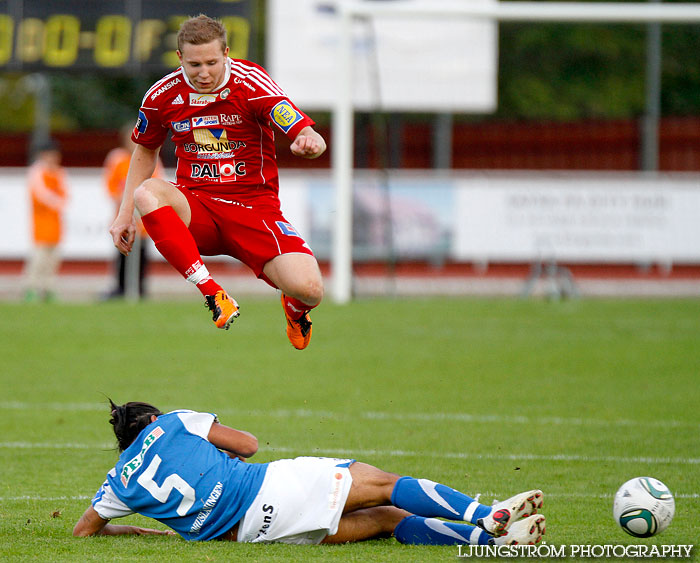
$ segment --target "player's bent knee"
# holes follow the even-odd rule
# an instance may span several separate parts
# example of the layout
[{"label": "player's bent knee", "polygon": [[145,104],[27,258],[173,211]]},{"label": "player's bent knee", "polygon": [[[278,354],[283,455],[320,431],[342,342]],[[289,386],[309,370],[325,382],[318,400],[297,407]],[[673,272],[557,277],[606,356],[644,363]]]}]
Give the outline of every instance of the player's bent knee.
[{"label": "player's bent knee", "polygon": [[322,301],[324,293],[323,285],[321,280],[317,280],[312,278],[313,279],[296,280],[292,287],[283,290],[287,294],[310,306],[315,307]]},{"label": "player's bent knee", "polygon": [[357,486],[355,491],[351,490],[351,494],[356,491],[357,495],[352,495],[354,501],[357,501],[359,506],[364,507],[383,505],[387,505],[391,503],[391,497],[394,487],[400,476],[396,474],[384,471],[371,465],[357,461],[350,466],[350,472],[353,479],[353,487]]},{"label": "player's bent knee", "polygon": [[134,192],[134,202],[137,209],[142,215],[147,213],[158,207],[158,200],[157,191],[152,184],[151,180],[147,180],[137,187]]},{"label": "player's bent knee", "polygon": [[319,280],[310,280],[307,284],[305,289],[304,296],[301,300],[305,303],[311,305],[316,306],[322,301],[324,294],[324,290],[322,282]]},{"label": "player's bent knee", "polygon": [[171,205],[173,198],[173,186],[165,181],[155,178],[151,178],[146,180],[134,190],[134,202],[139,212],[143,215],[165,205]]},{"label": "player's bent knee", "polygon": [[392,506],[377,506],[372,508],[360,509],[343,515],[336,533],[332,536],[327,536],[322,543],[333,544],[352,542],[391,536],[399,522],[411,514]]}]

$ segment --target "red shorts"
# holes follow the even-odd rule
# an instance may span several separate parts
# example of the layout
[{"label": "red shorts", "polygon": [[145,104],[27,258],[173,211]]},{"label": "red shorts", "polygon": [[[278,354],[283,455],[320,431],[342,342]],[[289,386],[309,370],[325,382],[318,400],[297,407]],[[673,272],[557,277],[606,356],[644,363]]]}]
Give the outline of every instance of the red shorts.
[{"label": "red shorts", "polygon": [[270,283],[263,274],[263,266],[276,256],[289,253],[302,253],[314,256],[308,245],[285,218],[278,207],[263,199],[259,205],[249,201],[242,202],[235,199],[235,195],[229,196],[220,196],[176,186],[187,198],[191,212],[190,229],[201,255],[229,255],[241,261],[253,270],[256,276]]}]

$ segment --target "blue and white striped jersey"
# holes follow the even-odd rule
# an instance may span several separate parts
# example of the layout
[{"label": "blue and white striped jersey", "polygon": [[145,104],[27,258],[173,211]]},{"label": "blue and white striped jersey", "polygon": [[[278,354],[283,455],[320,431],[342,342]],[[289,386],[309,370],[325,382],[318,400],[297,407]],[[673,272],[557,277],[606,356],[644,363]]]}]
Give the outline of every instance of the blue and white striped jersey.
[{"label": "blue and white striped jersey", "polygon": [[267,470],[267,464],[246,463],[229,457],[206,439],[216,415],[182,410],[165,414],[143,429],[135,441],[125,450],[92,501],[93,507],[102,518],[109,519],[136,513],[155,519],[167,525],[188,540],[208,540],[224,534],[240,520],[257,495]]}]

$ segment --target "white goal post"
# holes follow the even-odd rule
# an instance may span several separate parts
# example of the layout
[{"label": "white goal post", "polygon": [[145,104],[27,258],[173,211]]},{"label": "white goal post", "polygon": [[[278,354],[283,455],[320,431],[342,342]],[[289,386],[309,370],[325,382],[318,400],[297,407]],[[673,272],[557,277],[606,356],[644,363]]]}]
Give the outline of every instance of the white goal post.
[{"label": "white goal post", "polygon": [[352,299],[352,250],[353,120],[354,110],[352,96],[353,71],[352,48],[352,21],[358,18],[376,18],[384,16],[412,18],[435,18],[454,17],[500,21],[642,23],[700,23],[700,3],[663,3],[521,2],[496,2],[492,4],[473,3],[467,0],[459,4],[437,0],[396,0],[384,2],[353,0],[336,0],[335,6],[339,24],[339,49],[337,63],[337,79],[338,89],[332,116],[332,159],[336,217],[334,226],[331,263],[332,283],[332,299],[341,305]]}]

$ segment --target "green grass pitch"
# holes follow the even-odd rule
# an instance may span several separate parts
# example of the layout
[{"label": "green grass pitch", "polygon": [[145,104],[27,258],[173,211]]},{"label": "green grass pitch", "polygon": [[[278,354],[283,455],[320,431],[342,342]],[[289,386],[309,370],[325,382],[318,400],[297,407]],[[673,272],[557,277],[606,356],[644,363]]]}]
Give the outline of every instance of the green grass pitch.
[{"label": "green grass pitch", "polygon": [[[545,492],[546,542],[555,545],[604,544],[697,544],[700,507],[700,416],[700,300],[580,300],[564,302],[506,299],[375,299],[340,307],[325,302],[313,315],[315,336],[306,352],[295,351],[286,340],[282,311],[276,299],[241,299],[242,315],[229,332],[217,331],[196,298],[191,301],[34,306],[0,303],[0,558],[5,560],[76,561],[230,561],[234,560],[455,561],[458,548],[401,546],[394,539],[339,546],[241,545],[217,542],[189,543],[173,537],[72,538],[71,529],[116,459],[105,400],[145,400],[165,410],[188,408],[219,413],[222,423],[256,433],[261,449],[252,460],[265,461],[299,455],[351,456],[390,471],[440,481],[489,502],[536,486]],[[668,530],[656,537],[639,541],[623,533],[612,520],[612,495],[622,483],[633,476],[653,476],[665,482],[676,496],[676,516]],[[124,521],[163,527],[139,516]]]}]

